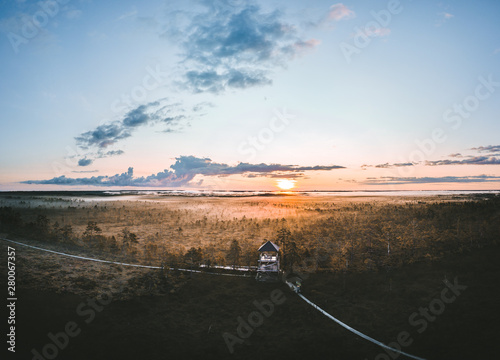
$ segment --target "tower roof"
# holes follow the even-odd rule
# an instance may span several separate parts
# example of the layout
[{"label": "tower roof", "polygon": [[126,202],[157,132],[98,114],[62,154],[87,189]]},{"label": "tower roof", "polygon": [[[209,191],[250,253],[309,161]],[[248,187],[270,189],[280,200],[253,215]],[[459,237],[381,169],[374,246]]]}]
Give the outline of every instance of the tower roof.
[{"label": "tower roof", "polygon": [[258,250],[260,252],[278,252],[279,250],[279,246],[270,241],[268,241],[262,245]]}]

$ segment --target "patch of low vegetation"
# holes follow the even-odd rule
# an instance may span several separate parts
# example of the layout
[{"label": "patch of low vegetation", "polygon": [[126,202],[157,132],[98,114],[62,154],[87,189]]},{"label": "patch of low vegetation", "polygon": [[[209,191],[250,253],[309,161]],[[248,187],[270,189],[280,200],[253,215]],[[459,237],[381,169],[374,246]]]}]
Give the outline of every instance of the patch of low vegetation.
[{"label": "patch of low vegetation", "polygon": [[79,276],[72,279],[72,281],[73,285],[81,289],[86,290],[94,290],[98,285],[98,283],[94,280],[87,278],[89,277],[83,276]]},{"label": "patch of low vegetation", "polygon": [[256,266],[256,248],[265,240],[272,240],[282,248],[282,261],[285,271],[304,270],[303,264],[307,261],[307,271],[354,272],[390,271],[403,265],[425,260],[433,262],[449,253],[460,253],[498,243],[500,236],[500,196],[490,194],[482,195],[400,199],[341,201],[335,198],[312,199],[305,197],[294,197],[251,199],[191,199],[179,201],[153,202],[130,201],[69,203],[56,201],[42,202],[37,207],[25,206],[32,201],[40,201],[40,195],[33,199],[21,196],[9,202],[10,207],[0,207],[0,231],[23,238],[36,240],[115,261],[140,263],[160,266],[193,268],[202,265],[209,267],[213,265]]}]

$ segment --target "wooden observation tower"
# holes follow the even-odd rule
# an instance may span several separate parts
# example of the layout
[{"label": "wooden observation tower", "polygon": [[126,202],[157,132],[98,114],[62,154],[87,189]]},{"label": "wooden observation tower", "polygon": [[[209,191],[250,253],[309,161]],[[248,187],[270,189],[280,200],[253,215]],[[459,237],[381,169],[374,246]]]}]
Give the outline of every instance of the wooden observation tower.
[{"label": "wooden observation tower", "polygon": [[267,241],[258,249],[259,255],[258,266],[256,278],[259,281],[279,281],[280,266],[279,251],[279,247],[271,241]]}]

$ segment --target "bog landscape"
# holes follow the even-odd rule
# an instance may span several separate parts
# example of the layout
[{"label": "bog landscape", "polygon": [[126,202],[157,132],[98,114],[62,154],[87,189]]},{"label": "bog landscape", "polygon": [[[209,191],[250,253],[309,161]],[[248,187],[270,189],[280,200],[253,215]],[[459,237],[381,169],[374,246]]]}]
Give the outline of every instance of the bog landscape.
[{"label": "bog landscape", "polygon": [[5,325],[0,360],[189,360],[193,359],[352,360],[462,360],[499,358],[500,320],[500,1],[404,0],[289,1],[281,0],[122,0],[118,1],[20,0],[0,2],[0,131],[0,287],[4,297],[0,320]]},{"label": "bog landscape", "polygon": [[[32,246],[1,242],[15,249],[17,272],[17,354],[24,359],[194,358],[243,359],[268,358],[325,358],[394,359],[406,356],[380,347],[346,330],[303,301],[284,281],[302,281],[301,294],[330,314],[355,329],[392,347],[425,359],[457,359],[490,358],[497,348],[500,292],[496,280],[499,275],[500,197],[496,192],[485,193],[434,195],[367,194],[283,193],[173,196],[167,193],[41,192],[11,192],[0,195],[1,238]],[[278,281],[256,281],[257,249],[268,240],[280,246],[281,270]],[[2,260],[3,271],[7,274],[7,264]],[[68,257],[65,253],[89,259]]]}]

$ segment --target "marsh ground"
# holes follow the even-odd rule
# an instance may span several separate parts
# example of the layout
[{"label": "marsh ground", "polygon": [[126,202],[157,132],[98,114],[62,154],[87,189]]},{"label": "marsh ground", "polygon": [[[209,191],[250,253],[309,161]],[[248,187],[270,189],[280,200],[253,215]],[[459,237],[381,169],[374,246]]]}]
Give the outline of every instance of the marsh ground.
[{"label": "marsh ground", "polygon": [[[69,196],[1,196],[0,207],[9,207],[19,214],[27,232],[40,214],[48,218],[52,236],[35,239],[22,232],[4,228],[1,235],[46,248],[99,258],[120,259],[155,264],[167,258],[146,255],[146,244],[155,243],[157,252],[177,255],[179,262],[190,247],[202,247],[204,256],[214,247],[212,260],[229,261],[225,255],[232,240],[237,239],[242,247],[242,263],[256,261],[250,257],[265,238],[273,239],[285,223],[294,241],[306,248],[298,254],[316,260],[316,265],[302,270],[304,295],[349,325],[385,343],[393,342],[404,330],[410,334],[413,343],[402,350],[430,359],[457,359],[492,358],[498,351],[500,291],[498,285],[500,269],[497,225],[490,219],[498,219],[498,204],[486,204],[486,208],[464,204],[498,201],[494,198],[446,197],[341,197],[277,197],[227,198],[144,197],[115,200]],[[384,359],[395,357],[346,331],[310,307],[281,283],[259,283],[252,279],[132,268],[73,259],[16,245],[17,284],[18,288],[17,358],[29,360],[32,348],[41,352],[45,345],[53,342],[47,334],[63,332],[68,322],[74,321],[81,331],[56,357],[62,359],[217,358],[252,359],[256,358],[295,359],[303,358]],[[256,309],[253,301],[265,301],[276,288],[282,291],[286,299],[242,344],[235,344],[233,355],[229,352],[223,337],[224,332],[237,335],[238,317],[245,319]],[[97,222],[104,238],[118,237],[124,227],[137,235],[138,243],[134,254],[123,253],[120,247],[92,246],[83,236],[89,221]],[[423,315],[411,316],[439,299],[447,281],[455,280],[468,287],[423,327]],[[71,242],[53,237],[52,228],[55,222],[72,226]],[[91,320],[89,300],[111,299]],[[405,261],[386,261],[387,238],[392,241],[391,255]],[[2,242],[1,273],[5,274],[6,243]],[[390,225],[379,232],[372,230],[382,222]],[[441,219],[441,214],[449,214],[450,219]],[[428,238],[416,241],[423,234]],[[320,254],[331,251],[326,258]]]}]

